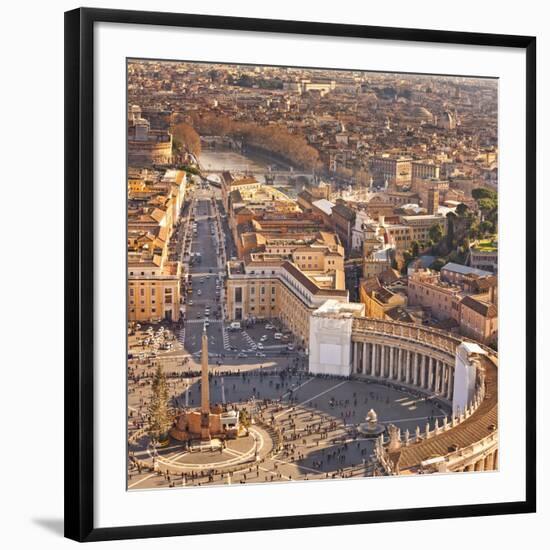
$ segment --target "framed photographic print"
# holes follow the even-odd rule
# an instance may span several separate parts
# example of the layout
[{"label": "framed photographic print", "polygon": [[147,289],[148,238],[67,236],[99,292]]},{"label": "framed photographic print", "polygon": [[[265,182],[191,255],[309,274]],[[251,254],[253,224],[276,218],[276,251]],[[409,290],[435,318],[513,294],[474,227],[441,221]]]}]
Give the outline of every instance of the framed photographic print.
[{"label": "framed photographic print", "polygon": [[83,541],[535,512],[535,38],[531,37],[83,8],[65,13],[66,367],[65,536]]}]

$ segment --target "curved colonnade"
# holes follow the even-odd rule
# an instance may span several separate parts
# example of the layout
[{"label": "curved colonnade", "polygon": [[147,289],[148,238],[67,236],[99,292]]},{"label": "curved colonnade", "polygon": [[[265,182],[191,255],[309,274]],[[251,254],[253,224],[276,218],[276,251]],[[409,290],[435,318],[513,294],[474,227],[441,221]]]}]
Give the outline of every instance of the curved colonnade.
[{"label": "curved colonnade", "polygon": [[352,375],[382,379],[413,387],[418,390],[433,395],[448,403],[452,402],[454,381],[455,351],[461,341],[449,335],[421,327],[413,327],[404,323],[359,318],[354,320],[352,331]]},{"label": "curved colonnade", "polygon": [[471,401],[461,410],[453,406],[457,349],[462,343],[471,341],[434,329],[397,322],[360,317],[353,320],[351,345],[352,377],[366,378],[414,390],[440,400],[443,404],[451,406],[455,413],[444,419],[441,425],[436,421],[433,429],[427,424],[416,429],[415,433],[403,432],[394,426],[390,426],[389,437],[381,436],[377,442],[375,453],[380,465],[387,474],[394,475],[403,473],[494,470],[498,468],[498,389],[497,354],[491,349],[476,343],[484,351],[474,359],[476,377],[475,389]]}]

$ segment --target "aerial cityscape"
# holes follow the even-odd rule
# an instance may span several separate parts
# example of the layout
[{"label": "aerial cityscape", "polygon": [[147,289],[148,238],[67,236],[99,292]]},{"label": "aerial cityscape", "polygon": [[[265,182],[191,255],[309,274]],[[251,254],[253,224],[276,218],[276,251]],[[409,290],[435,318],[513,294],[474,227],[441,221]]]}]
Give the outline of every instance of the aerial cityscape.
[{"label": "aerial cityscape", "polygon": [[485,78],[130,59],[127,64],[127,150],[128,490],[307,481],[404,475],[491,472],[498,468],[498,80]]}]

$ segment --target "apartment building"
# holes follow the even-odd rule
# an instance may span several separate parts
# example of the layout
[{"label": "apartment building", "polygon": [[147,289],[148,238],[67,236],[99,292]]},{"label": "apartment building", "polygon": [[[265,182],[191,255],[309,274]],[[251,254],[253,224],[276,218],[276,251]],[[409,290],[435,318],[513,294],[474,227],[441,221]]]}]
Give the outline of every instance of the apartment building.
[{"label": "apartment building", "polygon": [[410,185],[412,177],[412,157],[400,156],[381,155],[372,157],[369,163],[369,169],[374,178],[377,183],[383,183],[387,182],[392,188]]},{"label": "apartment building", "polygon": [[[487,344],[495,344],[498,334],[498,312],[497,299],[498,289],[496,276],[482,276],[470,273],[461,273],[462,270],[448,264],[441,270],[441,275],[431,270],[419,270],[410,275],[408,281],[408,295],[409,305],[418,305],[429,310],[432,316],[441,321],[453,320],[462,334]],[[449,273],[457,276],[449,278]],[[446,274],[442,273],[446,267]]]},{"label": "apartment building", "polygon": [[[227,271],[227,312],[230,320],[279,318],[298,339],[302,346],[307,346],[309,339],[309,319],[312,312],[329,298],[348,303],[348,293],[346,289],[343,267],[343,255],[338,257],[328,250],[324,252],[312,250],[302,247],[293,251],[290,255],[261,252],[252,254],[243,261],[228,262]],[[317,269],[312,266],[317,265]]]},{"label": "apartment building", "polygon": [[381,284],[379,279],[375,276],[361,281],[359,289],[359,298],[361,303],[365,305],[365,316],[380,319],[391,319],[390,311],[407,305],[407,298],[403,293],[395,292]]},{"label": "apartment building", "polygon": [[133,171],[129,178],[128,195],[127,271],[128,281],[127,289],[128,321],[147,322],[162,320],[178,321],[180,317],[180,300],[181,262],[169,260],[168,243],[172,234],[173,227],[177,224],[185,196],[186,184],[185,172],[177,170],[168,170],[164,172],[146,171],[139,172]]}]

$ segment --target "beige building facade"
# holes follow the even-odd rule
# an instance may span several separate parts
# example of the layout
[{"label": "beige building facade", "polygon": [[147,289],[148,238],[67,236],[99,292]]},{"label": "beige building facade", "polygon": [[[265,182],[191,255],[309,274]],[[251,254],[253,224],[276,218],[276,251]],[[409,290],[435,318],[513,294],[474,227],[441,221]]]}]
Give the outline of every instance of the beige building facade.
[{"label": "beige building facade", "polygon": [[[227,297],[227,309],[229,320],[236,321],[254,318],[261,319],[278,318],[297,338],[302,346],[307,346],[309,339],[309,325],[311,313],[328,299],[333,299],[344,302],[348,302],[348,293],[345,289],[343,271],[336,273],[316,271],[303,271],[291,261],[286,260],[268,261],[228,262]],[[306,263],[308,254],[300,252],[306,256]]]}]

